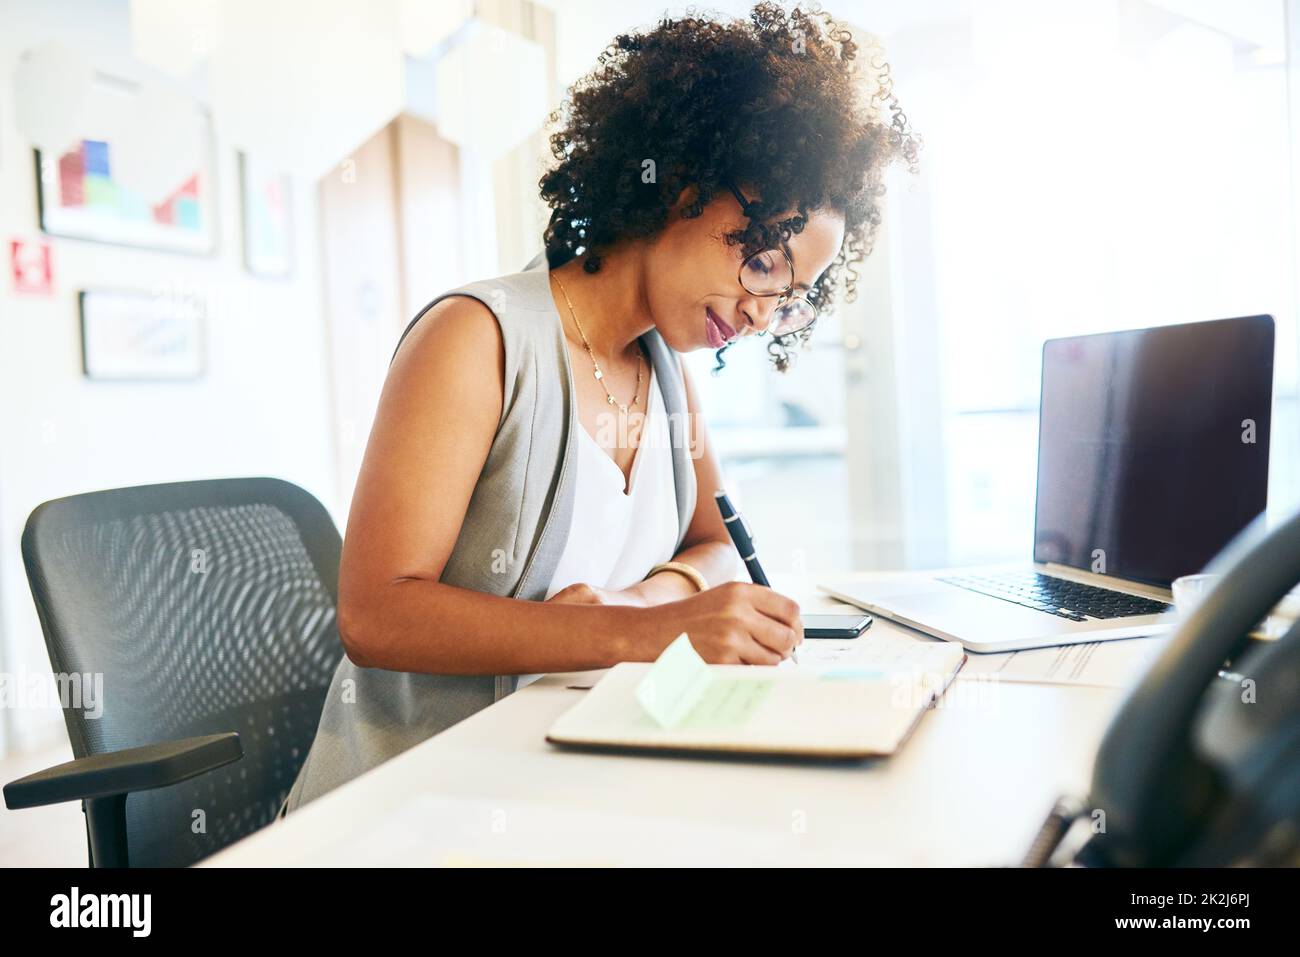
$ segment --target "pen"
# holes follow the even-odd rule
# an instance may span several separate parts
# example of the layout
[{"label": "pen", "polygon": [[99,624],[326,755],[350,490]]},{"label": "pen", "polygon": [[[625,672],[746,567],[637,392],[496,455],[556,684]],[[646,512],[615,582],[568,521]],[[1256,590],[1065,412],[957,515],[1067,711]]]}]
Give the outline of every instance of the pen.
[{"label": "pen", "polygon": [[[725,525],[732,540],[744,563],[753,583],[766,587],[771,586],[757,557],[751,534],[742,516],[735,508],[723,490],[717,490],[715,494],[715,499]],[[792,649],[791,660],[798,665],[797,653]]]}]

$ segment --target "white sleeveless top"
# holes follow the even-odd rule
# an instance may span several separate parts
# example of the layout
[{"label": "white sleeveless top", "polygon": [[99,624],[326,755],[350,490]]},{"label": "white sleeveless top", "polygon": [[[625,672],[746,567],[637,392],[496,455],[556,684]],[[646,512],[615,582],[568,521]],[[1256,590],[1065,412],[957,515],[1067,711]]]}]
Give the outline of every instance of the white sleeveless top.
[{"label": "white sleeveless top", "polygon": [[640,582],[654,565],[672,560],[679,531],[668,420],[657,379],[652,370],[647,397],[646,414],[625,494],[623,471],[579,422],[573,520],[569,535],[546,594],[547,599],[567,586],[580,582],[617,591]]}]

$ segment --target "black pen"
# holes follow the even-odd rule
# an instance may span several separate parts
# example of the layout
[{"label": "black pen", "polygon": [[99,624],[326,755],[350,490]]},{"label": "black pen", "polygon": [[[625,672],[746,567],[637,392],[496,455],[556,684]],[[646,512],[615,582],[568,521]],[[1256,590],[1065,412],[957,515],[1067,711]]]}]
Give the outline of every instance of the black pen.
[{"label": "black pen", "polygon": [[[770,584],[757,557],[751,534],[742,516],[735,508],[724,491],[718,489],[715,493],[715,500],[729,534],[744,563],[753,583],[770,588]],[[797,653],[792,649],[791,660],[798,665]]]}]

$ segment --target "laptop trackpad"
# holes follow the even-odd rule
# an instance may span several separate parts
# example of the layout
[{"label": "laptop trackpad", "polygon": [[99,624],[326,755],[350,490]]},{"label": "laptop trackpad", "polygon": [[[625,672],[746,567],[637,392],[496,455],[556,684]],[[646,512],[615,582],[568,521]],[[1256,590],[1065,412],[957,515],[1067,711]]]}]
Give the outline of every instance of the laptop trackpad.
[{"label": "laptop trackpad", "polygon": [[880,607],[908,619],[922,623],[927,627],[974,641],[1003,640],[1015,636],[1053,633],[1066,630],[1066,621],[1034,610],[952,586],[932,585],[927,589],[918,589],[913,593],[893,592],[878,599]]}]

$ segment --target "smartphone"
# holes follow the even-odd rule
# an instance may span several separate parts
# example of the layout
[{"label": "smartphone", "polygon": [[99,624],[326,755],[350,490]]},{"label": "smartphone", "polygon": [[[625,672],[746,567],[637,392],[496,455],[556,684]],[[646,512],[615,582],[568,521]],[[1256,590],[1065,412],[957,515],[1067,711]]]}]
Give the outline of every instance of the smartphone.
[{"label": "smartphone", "polygon": [[858,613],[856,614],[836,615],[816,614],[803,616],[805,639],[850,639],[855,638],[872,625],[873,618],[870,614]]}]

